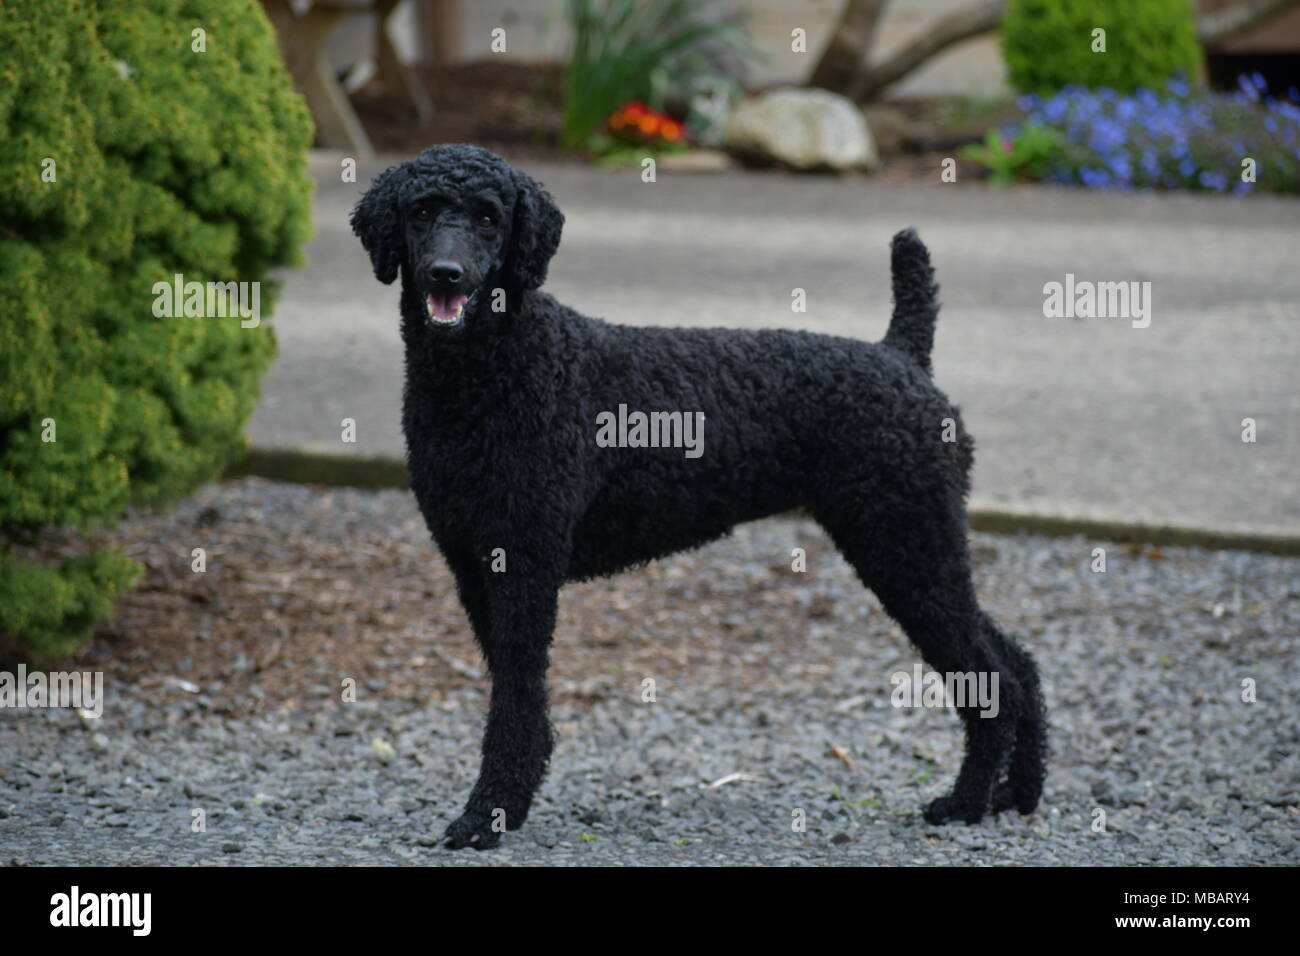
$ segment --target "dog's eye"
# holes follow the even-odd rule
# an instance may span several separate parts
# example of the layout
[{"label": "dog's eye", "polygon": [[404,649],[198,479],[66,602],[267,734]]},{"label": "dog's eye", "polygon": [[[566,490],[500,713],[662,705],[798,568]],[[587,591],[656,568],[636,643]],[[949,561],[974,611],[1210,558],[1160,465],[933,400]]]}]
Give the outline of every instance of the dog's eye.
[{"label": "dog's eye", "polygon": [[424,221],[428,221],[431,217],[431,210],[426,206],[420,206],[415,208],[413,215],[417,220]]},{"label": "dog's eye", "polygon": [[496,224],[495,220],[492,216],[484,214],[479,217],[477,221],[477,226],[484,228],[491,228]]}]

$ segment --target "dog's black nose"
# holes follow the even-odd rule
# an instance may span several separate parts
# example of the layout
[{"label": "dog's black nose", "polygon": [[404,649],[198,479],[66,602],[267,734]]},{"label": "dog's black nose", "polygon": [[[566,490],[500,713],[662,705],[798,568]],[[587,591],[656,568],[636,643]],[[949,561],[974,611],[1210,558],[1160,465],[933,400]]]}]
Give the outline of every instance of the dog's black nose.
[{"label": "dog's black nose", "polygon": [[431,281],[436,284],[447,285],[453,285],[459,282],[463,276],[464,271],[461,265],[455,262],[447,261],[437,261],[428,267],[428,274]]}]

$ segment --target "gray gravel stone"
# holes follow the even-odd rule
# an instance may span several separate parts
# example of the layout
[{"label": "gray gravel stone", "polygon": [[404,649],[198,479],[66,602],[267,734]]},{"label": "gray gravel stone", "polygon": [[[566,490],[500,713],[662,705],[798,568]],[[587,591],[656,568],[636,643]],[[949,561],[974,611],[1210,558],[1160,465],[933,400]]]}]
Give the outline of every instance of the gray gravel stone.
[{"label": "gray gravel stone", "polygon": [[[214,713],[200,696],[159,688],[125,687],[97,722],[66,711],[0,711],[0,859],[12,864],[754,865],[1295,865],[1300,862],[1300,711],[1293,703],[1300,672],[1300,560],[1264,555],[1163,548],[1158,559],[1101,541],[974,535],[978,585],[985,608],[1033,650],[1043,670],[1053,750],[1043,803],[1029,818],[1004,814],[973,827],[925,825],[919,809],[950,786],[962,753],[958,720],[950,712],[889,707],[888,674],[915,663],[915,653],[813,524],[793,517],[747,525],[727,540],[617,579],[609,588],[655,587],[667,606],[686,608],[675,627],[738,633],[733,674],[707,675],[687,666],[660,676],[656,703],[642,703],[634,681],[611,677],[599,696],[563,698],[553,710],[559,743],[527,824],[490,853],[446,852],[438,839],[473,785],[486,685],[433,704],[383,698],[381,685],[356,704],[339,705],[331,673],[320,671],[321,697],[278,709],[271,686],[257,717]],[[379,526],[405,541],[426,542],[409,494],[315,489],[248,480],[207,488],[191,504],[280,533],[330,535],[334,541]],[[786,654],[750,626],[756,620],[779,630],[797,619],[807,635],[804,653]],[[819,564],[814,586],[791,583],[785,557],[796,542]],[[752,602],[755,588],[789,589],[789,621]],[[1109,548],[1108,572],[1089,572],[1089,551],[1099,543]],[[1241,701],[1242,679],[1256,680],[1258,703]],[[852,756],[852,767],[829,755],[832,744]],[[790,826],[797,808],[807,816],[804,833]],[[205,832],[191,829],[198,809],[206,811]],[[705,787],[734,773],[749,776]]]}]

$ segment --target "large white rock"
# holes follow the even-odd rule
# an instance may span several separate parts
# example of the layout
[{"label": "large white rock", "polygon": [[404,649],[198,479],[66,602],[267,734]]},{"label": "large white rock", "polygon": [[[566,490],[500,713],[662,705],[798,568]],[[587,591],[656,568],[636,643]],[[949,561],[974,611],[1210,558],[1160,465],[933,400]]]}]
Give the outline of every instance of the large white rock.
[{"label": "large white rock", "polygon": [[726,147],[741,156],[776,161],[798,169],[829,168],[839,170],[873,167],[879,162],[876,149],[863,114],[851,100],[825,90],[784,88],[769,91],[740,104],[728,119],[725,129]]}]

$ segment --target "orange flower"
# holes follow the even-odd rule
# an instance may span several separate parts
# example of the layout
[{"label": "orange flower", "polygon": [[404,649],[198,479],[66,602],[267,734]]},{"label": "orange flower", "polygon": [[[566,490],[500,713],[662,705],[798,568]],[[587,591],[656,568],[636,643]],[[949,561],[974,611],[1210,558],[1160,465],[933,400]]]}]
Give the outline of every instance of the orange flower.
[{"label": "orange flower", "polygon": [[608,116],[606,124],[610,132],[627,142],[635,144],[650,144],[657,140],[672,143],[678,142],[686,138],[684,125],[669,115],[650,108],[640,101],[631,101]]}]

